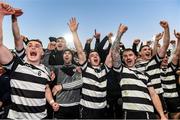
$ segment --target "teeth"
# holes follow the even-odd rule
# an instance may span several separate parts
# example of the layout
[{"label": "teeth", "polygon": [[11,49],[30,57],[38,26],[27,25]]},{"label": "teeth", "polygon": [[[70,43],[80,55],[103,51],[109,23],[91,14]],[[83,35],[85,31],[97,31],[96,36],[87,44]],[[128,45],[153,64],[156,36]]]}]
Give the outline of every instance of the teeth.
[{"label": "teeth", "polygon": [[31,52],[30,54],[31,56],[35,56],[38,55],[34,52]]}]

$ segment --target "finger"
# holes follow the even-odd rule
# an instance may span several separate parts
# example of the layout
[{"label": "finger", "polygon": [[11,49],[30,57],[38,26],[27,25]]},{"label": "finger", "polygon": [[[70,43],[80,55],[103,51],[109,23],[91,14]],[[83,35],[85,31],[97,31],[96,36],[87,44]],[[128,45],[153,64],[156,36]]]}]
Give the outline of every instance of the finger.
[{"label": "finger", "polygon": [[174,28],[174,34],[176,37],[176,30]]},{"label": "finger", "polygon": [[78,28],[79,24],[78,22],[77,24],[77,28]]},{"label": "finger", "polygon": [[57,91],[54,91],[53,94],[54,97],[57,93]]}]

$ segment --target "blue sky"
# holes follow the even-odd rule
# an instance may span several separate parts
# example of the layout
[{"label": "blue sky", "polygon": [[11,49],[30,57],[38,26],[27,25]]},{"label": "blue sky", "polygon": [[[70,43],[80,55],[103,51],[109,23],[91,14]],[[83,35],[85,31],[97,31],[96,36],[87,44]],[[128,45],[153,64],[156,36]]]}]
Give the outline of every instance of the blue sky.
[{"label": "blue sky", "polygon": [[[128,30],[122,39],[122,42],[125,43],[125,46],[130,47],[134,38],[139,38],[143,41],[152,39],[152,36],[157,33],[162,32],[163,29],[160,27],[159,22],[161,20],[166,20],[169,22],[171,34],[171,38],[174,39],[173,32],[173,28],[180,32],[180,0],[0,0],[8,3],[14,7],[23,9],[24,14],[18,18],[21,34],[28,36],[30,39],[34,38],[38,38],[42,40],[44,47],[47,47],[47,43],[49,42],[48,37],[52,36],[57,37],[62,36],[66,36],[69,46],[73,46],[72,41],[69,36],[70,32],[67,23],[71,17],[76,17],[79,23],[79,27],[78,31],[80,39],[84,45],[86,39],[91,37],[94,33],[94,29],[101,33],[101,39],[110,32],[112,32],[115,34],[120,23],[126,24],[128,26]],[[4,20],[3,28],[4,32],[4,44],[9,48],[14,48],[12,32],[11,27],[11,16],[6,16]]]}]

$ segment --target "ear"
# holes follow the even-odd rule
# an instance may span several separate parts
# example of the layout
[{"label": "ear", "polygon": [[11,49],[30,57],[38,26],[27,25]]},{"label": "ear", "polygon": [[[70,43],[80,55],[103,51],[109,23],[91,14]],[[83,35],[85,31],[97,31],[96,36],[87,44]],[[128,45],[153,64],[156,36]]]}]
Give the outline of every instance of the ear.
[{"label": "ear", "polygon": [[137,60],[137,56],[135,54],[135,60]]},{"label": "ear", "polygon": [[44,50],[42,50],[42,54],[40,55],[44,56]]},{"label": "ear", "polygon": [[88,62],[90,62],[90,59],[88,59]]}]

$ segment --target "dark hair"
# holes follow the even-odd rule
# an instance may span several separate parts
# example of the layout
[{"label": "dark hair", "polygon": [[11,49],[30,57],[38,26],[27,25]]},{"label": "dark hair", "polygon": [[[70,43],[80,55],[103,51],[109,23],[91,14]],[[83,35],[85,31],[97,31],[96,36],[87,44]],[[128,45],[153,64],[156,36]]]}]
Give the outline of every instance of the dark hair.
[{"label": "dark hair", "polygon": [[148,45],[144,45],[140,47],[139,52],[143,49],[141,48],[147,47],[151,47]]},{"label": "dark hair", "polygon": [[70,49],[65,49],[64,51],[63,49],[63,54],[67,51],[68,51],[72,54],[72,58],[74,54],[72,50]]},{"label": "dark hair", "polygon": [[122,55],[125,53],[123,52],[131,51],[136,55],[134,51],[132,50],[134,49],[128,48],[127,48],[122,51]]},{"label": "dark hair", "polygon": [[97,52],[99,54],[97,50],[95,49],[91,49],[89,52],[89,54],[93,52]]},{"label": "dark hair", "polygon": [[[63,50],[63,56],[65,52],[68,51],[71,53],[72,57],[72,62],[71,60],[72,64],[78,65],[77,64],[74,59],[75,54],[73,50],[66,48],[68,49]],[[64,58],[63,61],[64,63]]]},{"label": "dark hair", "polygon": [[27,45],[30,43],[28,42],[34,41],[40,43],[42,46],[43,48],[43,46],[42,42],[38,39],[32,39],[28,41]]},{"label": "dark hair", "polygon": [[56,41],[55,42],[57,41],[57,38],[53,37],[49,37],[50,42]]}]

